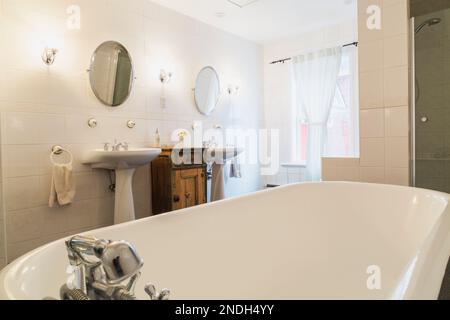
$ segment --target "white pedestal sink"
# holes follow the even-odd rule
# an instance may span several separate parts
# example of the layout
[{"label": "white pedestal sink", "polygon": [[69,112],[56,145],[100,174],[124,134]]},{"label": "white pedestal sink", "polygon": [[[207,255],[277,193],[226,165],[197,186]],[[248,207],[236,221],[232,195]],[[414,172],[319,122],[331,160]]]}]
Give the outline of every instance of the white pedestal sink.
[{"label": "white pedestal sink", "polygon": [[132,149],[125,151],[107,151],[99,149],[87,152],[83,161],[84,164],[88,164],[95,169],[100,169],[115,170],[116,176],[115,206],[114,219],[114,223],[118,224],[135,220],[135,216],[134,203],[132,191],[132,184],[133,176],[137,167],[147,164],[156,158],[162,151],[162,149],[146,148],[140,149]]},{"label": "white pedestal sink", "polygon": [[212,165],[211,197],[211,201],[217,201],[225,199],[225,166],[226,162],[236,157],[242,153],[245,150],[241,148],[229,147],[219,147],[215,148],[208,148],[206,162]]}]

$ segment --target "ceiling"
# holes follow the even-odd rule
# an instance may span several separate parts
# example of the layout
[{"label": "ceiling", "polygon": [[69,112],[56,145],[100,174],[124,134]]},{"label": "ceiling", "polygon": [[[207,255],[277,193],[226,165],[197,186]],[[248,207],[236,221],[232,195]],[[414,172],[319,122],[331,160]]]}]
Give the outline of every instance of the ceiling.
[{"label": "ceiling", "polygon": [[331,26],[346,20],[355,19],[357,13],[356,0],[259,0],[241,8],[225,0],[150,0],[156,3],[221,29],[258,43],[264,44],[312,30],[327,26]]}]

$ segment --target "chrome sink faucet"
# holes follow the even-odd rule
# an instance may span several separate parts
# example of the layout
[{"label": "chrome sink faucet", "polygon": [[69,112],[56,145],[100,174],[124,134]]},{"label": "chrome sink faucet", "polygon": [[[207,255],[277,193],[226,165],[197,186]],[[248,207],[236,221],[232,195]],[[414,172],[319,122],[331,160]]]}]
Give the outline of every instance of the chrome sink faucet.
[{"label": "chrome sink faucet", "polygon": [[113,151],[118,151],[122,150],[127,151],[129,150],[129,146],[127,142],[119,142],[121,143],[116,143],[113,147]]},{"label": "chrome sink faucet", "polygon": [[[141,270],[144,264],[143,260],[138,254],[133,245],[125,241],[112,241],[99,239],[87,236],[76,236],[65,242],[71,267],[73,271],[73,278],[71,282],[62,286],[60,293],[61,299],[66,300],[136,300],[135,293],[135,286],[141,275]],[[170,295],[170,291],[165,289],[158,294],[154,285],[149,284],[144,288],[151,300],[168,300]]]},{"label": "chrome sink faucet", "polygon": [[214,137],[213,137],[208,141],[204,141],[203,143],[203,147],[208,149],[211,148],[216,148],[217,146],[217,144]]},{"label": "chrome sink faucet", "polygon": [[114,144],[106,143],[104,143],[104,150],[107,151],[111,151],[115,152],[123,150],[124,151],[128,151],[129,149],[129,144],[126,142],[117,142],[117,139],[115,139]]}]

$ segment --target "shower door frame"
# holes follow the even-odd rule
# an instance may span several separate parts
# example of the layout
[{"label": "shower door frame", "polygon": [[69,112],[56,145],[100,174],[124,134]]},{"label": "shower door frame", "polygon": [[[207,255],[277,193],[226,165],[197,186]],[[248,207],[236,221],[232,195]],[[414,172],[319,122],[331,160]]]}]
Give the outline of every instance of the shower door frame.
[{"label": "shower door frame", "polygon": [[410,135],[410,150],[411,154],[410,165],[410,181],[413,187],[416,187],[416,80],[416,73],[415,69],[416,65],[415,56],[415,16],[410,19],[410,53],[411,57],[410,61],[410,68],[411,72],[410,81]]}]

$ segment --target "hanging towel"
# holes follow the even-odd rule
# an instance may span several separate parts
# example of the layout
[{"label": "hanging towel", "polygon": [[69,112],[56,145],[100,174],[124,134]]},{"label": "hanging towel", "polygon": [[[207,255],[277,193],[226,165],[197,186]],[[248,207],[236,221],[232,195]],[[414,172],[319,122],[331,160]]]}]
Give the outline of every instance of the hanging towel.
[{"label": "hanging towel", "polygon": [[61,165],[56,163],[53,167],[53,172],[49,202],[49,207],[54,207],[57,205],[63,206],[71,204],[73,202],[75,194],[75,185],[73,177],[73,170],[71,164],[67,164]]},{"label": "hanging towel", "polygon": [[230,178],[238,178],[238,179],[242,178],[241,167],[241,166],[237,158],[233,158],[231,162],[230,169]]},{"label": "hanging towel", "polygon": [[212,202],[219,201],[225,199],[225,165],[218,164],[214,164],[216,165],[213,165],[213,177],[211,185],[211,198]]}]

